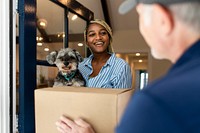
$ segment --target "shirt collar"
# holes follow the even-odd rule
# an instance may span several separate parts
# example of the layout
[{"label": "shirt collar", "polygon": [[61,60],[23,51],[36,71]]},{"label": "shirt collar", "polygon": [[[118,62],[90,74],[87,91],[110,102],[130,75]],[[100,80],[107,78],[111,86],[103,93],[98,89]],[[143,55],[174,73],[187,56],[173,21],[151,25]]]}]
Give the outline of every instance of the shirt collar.
[{"label": "shirt collar", "polygon": [[198,58],[199,60],[200,56],[200,51],[199,53],[200,49],[200,40],[196,41],[192,46],[191,44],[191,47],[184,52],[184,53],[172,67],[171,70],[180,66],[190,61],[191,60],[195,60],[193,59]]},{"label": "shirt collar", "polygon": [[116,56],[114,53],[111,53],[111,56],[108,60],[104,66],[108,65],[112,65],[117,57]]},{"label": "shirt collar", "polygon": [[[115,53],[110,53],[111,55],[111,57],[109,58],[104,66],[111,65],[112,65],[117,57],[116,57]],[[84,65],[89,67],[92,68],[92,67],[91,63],[94,56],[93,54],[89,56],[88,59],[84,64]]]}]

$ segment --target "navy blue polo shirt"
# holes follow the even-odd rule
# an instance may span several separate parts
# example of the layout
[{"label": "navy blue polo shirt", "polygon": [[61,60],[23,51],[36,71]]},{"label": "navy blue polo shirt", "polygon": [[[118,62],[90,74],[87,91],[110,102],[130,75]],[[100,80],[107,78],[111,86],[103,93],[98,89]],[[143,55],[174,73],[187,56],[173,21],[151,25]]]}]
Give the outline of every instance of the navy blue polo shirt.
[{"label": "navy blue polo shirt", "polygon": [[116,133],[200,133],[200,42],[199,40],[188,49],[172,67],[165,76],[149,85],[141,91],[136,92],[130,101],[128,105],[120,123],[116,129]]}]

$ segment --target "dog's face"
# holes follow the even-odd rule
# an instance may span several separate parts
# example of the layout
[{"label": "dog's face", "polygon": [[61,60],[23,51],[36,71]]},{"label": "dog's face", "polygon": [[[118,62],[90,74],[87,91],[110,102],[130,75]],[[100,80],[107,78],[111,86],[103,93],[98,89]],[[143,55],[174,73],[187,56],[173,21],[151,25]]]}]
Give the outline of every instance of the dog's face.
[{"label": "dog's face", "polygon": [[59,51],[58,52],[56,51],[51,52],[46,58],[49,64],[56,64],[56,65],[61,73],[63,74],[61,75],[67,75],[71,73],[72,72],[77,70],[78,64],[79,62],[83,61],[83,59],[78,51],[75,50],[70,48],[64,48],[66,49],[62,49]]}]

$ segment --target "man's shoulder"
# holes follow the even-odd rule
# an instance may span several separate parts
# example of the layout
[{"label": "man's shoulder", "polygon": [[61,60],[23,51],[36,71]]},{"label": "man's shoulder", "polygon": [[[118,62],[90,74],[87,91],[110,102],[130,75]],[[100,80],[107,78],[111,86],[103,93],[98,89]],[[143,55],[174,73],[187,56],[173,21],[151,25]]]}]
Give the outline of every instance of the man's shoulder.
[{"label": "man's shoulder", "polygon": [[199,104],[200,102],[200,81],[198,77],[194,75],[189,76],[188,77],[186,73],[184,76],[182,75],[166,76],[160,79],[149,84],[148,87],[144,88],[143,92],[141,92],[145,94],[143,95],[147,95],[152,98],[155,99],[162,101],[162,102],[171,106],[171,102],[172,103],[175,105],[185,101],[186,100],[189,102],[195,102],[195,98],[199,99]]}]

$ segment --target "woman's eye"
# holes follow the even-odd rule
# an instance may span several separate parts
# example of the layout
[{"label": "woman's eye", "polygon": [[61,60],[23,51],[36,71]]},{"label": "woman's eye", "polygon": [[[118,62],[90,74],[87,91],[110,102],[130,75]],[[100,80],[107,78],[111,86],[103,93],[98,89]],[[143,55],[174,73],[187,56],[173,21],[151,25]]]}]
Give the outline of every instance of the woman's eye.
[{"label": "woman's eye", "polygon": [[62,57],[57,58],[62,61],[65,59]]},{"label": "woman's eye", "polygon": [[89,37],[91,37],[95,36],[95,33],[92,33],[88,34]]},{"label": "woman's eye", "polygon": [[101,35],[106,35],[108,33],[105,31],[100,32]]}]

